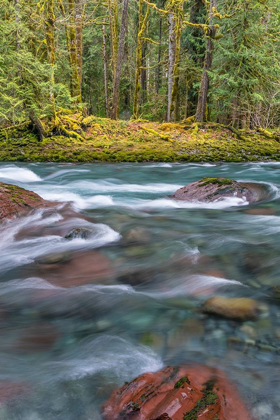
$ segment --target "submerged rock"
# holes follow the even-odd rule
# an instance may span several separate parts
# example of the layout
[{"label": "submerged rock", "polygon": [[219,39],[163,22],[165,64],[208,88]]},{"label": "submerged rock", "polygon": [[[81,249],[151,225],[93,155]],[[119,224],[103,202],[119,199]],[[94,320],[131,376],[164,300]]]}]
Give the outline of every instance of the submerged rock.
[{"label": "submerged rock", "polygon": [[269,194],[265,186],[261,184],[246,182],[237,182],[231,179],[221,178],[204,178],[199,181],[194,182],[179,189],[175,192],[173,198],[178,200],[206,202],[220,201],[227,197],[236,197],[247,201],[248,203],[252,203],[264,200],[268,198]]},{"label": "submerged rock", "polygon": [[259,307],[258,302],[253,299],[247,298],[230,298],[218,296],[208,299],[203,305],[203,312],[219,315],[228,318],[244,320],[256,319],[258,315]]},{"label": "submerged rock", "polygon": [[77,227],[79,228],[74,228],[69,231],[65,236],[65,240],[66,239],[70,240],[78,238],[81,239],[88,239],[92,234],[93,233],[93,229],[82,227]]},{"label": "submerged rock", "polygon": [[128,230],[122,233],[122,242],[124,245],[139,244],[145,245],[150,243],[151,239],[151,235],[150,231],[146,228],[138,226],[136,227]]},{"label": "submerged rock", "polygon": [[29,327],[21,329],[19,333],[19,338],[16,340],[15,347],[16,350],[22,353],[33,353],[45,351],[50,350],[61,335],[59,331],[50,323],[46,322],[40,322]]},{"label": "submerged rock", "polygon": [[40,264],[53,264],[65,262],[70,260],[71,258],[71,253],[67,252],[62,252],[58,253],[51,253],[40,256],[35,259],[36,262]]},{"label": "submerged rock", "polygon": [[7,184],[0,181],[0,220],[6,218],[21,214],[25,214],[33,209],[47,207],[52,204],[44,200],[40,196],[33,192],[26,190],[15,185]]},{"label": "submerged rock", "polygon": [[89,251],[84,251],[68,253],[49,254],[36,259],[35,263],[33,263],[25,267],[24,275],[30,277],[37,276],[41,277],[56,286],[69,287],[92,283],[93,282],[105,282],[110,281],[114,273],[114,268],[109,258],[104,254],[95,250],[91,250]]},{"label": "submerged rock", "polygon": [[199,365],[188,367],[167,367],[155,373],[145,373],[114,392],[110,398],[103,407],[103,419],[108,420],[126,420],[130,419],[137,420],[192,420],[198,418],[202,420],[212,420],[216,419],[223,420],[238,420],[242,419],[251,420],[251,416],[245,407],[235,388],[231,385],[222,372],[216,369]]}]

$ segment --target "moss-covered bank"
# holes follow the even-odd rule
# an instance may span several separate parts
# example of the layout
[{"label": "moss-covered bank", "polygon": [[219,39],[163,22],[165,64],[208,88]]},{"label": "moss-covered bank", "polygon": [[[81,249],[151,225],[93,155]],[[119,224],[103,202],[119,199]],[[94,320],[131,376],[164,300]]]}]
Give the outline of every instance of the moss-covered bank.
[{"label": "moss-covered bank", "polygon": [[49,135],[41,142],[28,125],[0,129],[0,161],[33,161],[82,162],[105,161],[112,162],[173,161],[193,162],[208,161],[228,161],[233,162],[267,160],[280,160],[280,137],[270,132],[270,137],[262,130],[258,132],[247,132],[232,130],[226,127],[212,124],[201,125],[184,123],[176,124],[143,122],[145,121],[116,121],[92,116],[84,118],[81,114],[61,117],[64,129],[62,135],[45,122],[45,127]]}]

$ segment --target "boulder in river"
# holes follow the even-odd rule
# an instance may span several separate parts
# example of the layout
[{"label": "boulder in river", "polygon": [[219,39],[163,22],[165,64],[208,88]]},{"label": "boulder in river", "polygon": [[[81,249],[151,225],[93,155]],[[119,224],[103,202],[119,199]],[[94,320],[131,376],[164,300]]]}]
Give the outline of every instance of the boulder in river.
[{"label": "boulder in river", "polygon": [[179,200],[194,202],[211,202],[223,200],[224,198],[231,197],[239,198],[245,200],[249,203],[259,202],[269,198],[269,193],[266,187],[262,184],[247,182],[238,182],[234,180],[225,178],[204,178],[199,181],[194,182],[179,189],[175,192],[172,198]]},{"label": "boulder in river", "polygon": [[15,185],[7,184],[0,181],[0,219],[8,218],[16,215],[25,214],[33,209],[46,207],[51,204],[43,199],[35,193],[24,189]]},{"label": "boulder in river", "polygon": [[204,303],[203,307],[203,311],[207,313],[219,315],[228,318],[234,319],[245,320],[256,319],[258,315],[259,309],[258,302],[253,299],[249,298],[229,298],[220,296],[216,296],[209,299]]},{"label": "boulder in river", "polygon": [[248,420],[252,419],[238,393],[225,376],[220,370],[199,365],[178,367],[167,367],[155,373],[145,373],[115,391],[103,407],[103,419],[108,420],[190,420],[196,419],[205,420],[212,420],[216,419],[223,420]]}]

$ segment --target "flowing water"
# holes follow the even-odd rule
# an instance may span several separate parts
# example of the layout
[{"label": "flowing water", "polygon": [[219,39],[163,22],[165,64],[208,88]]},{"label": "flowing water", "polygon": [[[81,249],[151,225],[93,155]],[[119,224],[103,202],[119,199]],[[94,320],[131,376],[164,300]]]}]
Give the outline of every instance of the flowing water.
[{"label": "flowing water", "polygon": [[[101,405],[116,387],[146,371],[155,371],[166,365],[197,362],[222,368],[238,388],[255,417],[260,420],[279,420],[280,404],[279,396],[280,314],[279,306],[280,288],[279,252],[280,248],[280,163],[219,164],[0,164],[0,180],[27,188],[56,203],[51,209],[37,210],[27,216],[1,224],[0,263],[0,358],[0,420],[100,420]],[[251,205],[237,198],[209,204],[177,202],[167,197],[178,188],[206,176],[221,177],[264,183],[270,195],[266,201]],[[250,297],[258,300],[262,312],[257,320],[240,322],[204,314],[200,308],[205,300],[216,295],[235,297]],[[85,240],[76,234],[71,240],[63,238],[72,229],[83,227],[92,233]]]}]

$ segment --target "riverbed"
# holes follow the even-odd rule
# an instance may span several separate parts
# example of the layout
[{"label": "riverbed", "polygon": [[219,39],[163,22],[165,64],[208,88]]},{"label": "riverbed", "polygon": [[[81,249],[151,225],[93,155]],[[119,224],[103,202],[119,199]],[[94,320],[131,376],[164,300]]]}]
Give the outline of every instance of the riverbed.
[{"label": "riverbed", "polygon": [[[1,355],[0,378],[0,420],[101,420],[101,407],[114,389],[144,372],[154,372],[165,366],[197,362],[223,369],[236,386],[253,415],[259,420],[279,420],[280,290],[279,250],[280,246],[280,162],[275,162],[237,164],[179,164],[173,163],[143,164],[44,164],[0,163],[0,181],[14,184],[35,192],[54,203],[52,207],[1,224],[0,263],[0,349]],[[222,177],[261,183],[269,190],[269,199],[254,205],[235,197],[211,203],[190,203],[172,200],[169,196],[181,187],[204,177]],[[257,319],[242,321],[227,319],[203,313],[202,305],[209,297],[217,296],[248,297],[258,300],[261,310]],[[85,229],[91,233],[86,239],[76,234],[69,239],[64,237],[74,228]]]}]

